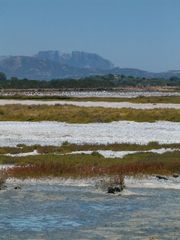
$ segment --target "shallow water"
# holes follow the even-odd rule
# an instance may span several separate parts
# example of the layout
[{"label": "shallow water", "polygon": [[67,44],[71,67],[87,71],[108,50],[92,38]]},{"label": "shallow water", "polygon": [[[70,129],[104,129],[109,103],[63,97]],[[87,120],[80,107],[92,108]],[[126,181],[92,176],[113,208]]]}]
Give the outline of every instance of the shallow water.
[{"label": "shallow water", "polygon": [[35,145],[33,144],[48,145],[59,145],[66,141],[73,143],[83,144],[84,143],[98,144],[117,143],[128,143],[146,144],[152,141],[156,141],[162,143],[180,143],[180,123],[170,122],[161,121],[152,123],[140,123],[129,121],[124,121],[108,123],[75,124],[70,124],[59,122],[5,122],[1,121],[0,124],[0,146],[15,146],[18,144]]},{"label": "shallow water", "polygon": [[98,190],[93,186],[65,186],[55,183],[51,185],[37,183],[39,184],[22,184],[22,190],[13,190],[11,184],[9,190],[0,192],[0,239],[16,239],[20,240],[29,239],[95,239],[120,239],[124,240],[135,239],[150,239],[150,237],[156,237],[159,239],[165,239],[170,240],[180,239],[180,211],[179,207],[180,195],[180,191],[176,189],[165,189],[161,188],[157,189],[149,188],[129,188],[124,195],[120,196],[114,195],[110,195]]}]

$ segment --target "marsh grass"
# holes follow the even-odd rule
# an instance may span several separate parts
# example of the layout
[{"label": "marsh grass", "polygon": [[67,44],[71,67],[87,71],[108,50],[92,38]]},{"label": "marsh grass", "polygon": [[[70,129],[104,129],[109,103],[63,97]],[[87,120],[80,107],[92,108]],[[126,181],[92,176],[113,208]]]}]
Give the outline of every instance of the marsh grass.
[{"label": "marsh grass", "polygon": [[[64,153],[68,152],[83,151],[95,151],[102,150],[121,151],[143,151],[155,149],[166,148],[171,148],[178,149],[180,148],[180,144],[160,144],[157,142],[150,142],[146,145],[134,144],[127,143],[123,143],[105,144],[82,144],[84,145],[73,144],[66,142],[66,144],[61,144],[63,145],[59,147],[55,147],[55,150],[55,151]],[[47,148],[42,146],[41,145],[41,150],[39,149],[37,150],[42,153]],[[49,149],[52,153],[54,151],[53,149],[54,147],[50,145]]]},{"label": "marsh grass", "polygon": [[52,155],[50,154],[46,155],[23,157],[9,157],[1,156],[4,163],[13,163],[18,165],[10,170],[9,168],[7,172],[9,177],[26,178],[31,177],[35,178],[48,177],[83,177],[104,176],[108,175],[110,176],[119,175],[123,176],[127,175],[134,176],[142,174],[162,174],[166,175],[171,174],[175,172],[180,173],[180,152],[177,151],[173,152],[167,152],[162,154],[152,153],[142,153],[130,154],[122,158],[116,158],[112,159],[105,158],[99,154],[94,154],[89,155],[85,154],[63,155]]},{"label": "marsh grass", "polygon": [[103,144],[73,144],[66,141],[60,146],[56,146],[48,145],[50,146],[33,145],[27,146],[29,145],[20,144],[15,147],[0,147],[0,155],[9,154],[15,154],[32,152],[35,150],[40,154],[62,154],[74,152],[79,151],[95,151],[101,150],[122,151],[146,151],[154,149],[159,149],[163,148],[168,149],[166,148],[176,149],[180,149],[180,143],[168,144],[160,144],[157,142],[150,142],[146,145],[135,144],[125,143]]},{"label": "marsh grass", "polygon": [[87,123],[110,122],[124,120],[142,122],[152,122],[160,120],[176,122],[180,121],[180,109],[136,109],[124,108],[120,109],[97,107],[83,107],[68,105],[57,105],[53,106],[41,105],[35,106],[37,105],[28,106],[18,104],[20,105],[10,105],[0,106],[0,121],[57,121],[71,123]]}]

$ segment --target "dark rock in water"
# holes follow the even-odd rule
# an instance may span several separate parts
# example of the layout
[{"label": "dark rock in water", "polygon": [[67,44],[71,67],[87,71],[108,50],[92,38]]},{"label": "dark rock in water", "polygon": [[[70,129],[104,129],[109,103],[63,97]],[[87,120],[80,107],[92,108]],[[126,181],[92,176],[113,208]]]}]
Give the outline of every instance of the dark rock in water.
[{"label": "dark rock in water", "polygon": [[123,191],[123,187],[116,186],[114,187],[108,187],[108,193],[113,194]]},{"label": "dark rock in water", "polygon": [[162,180],[167,180],[169,179],[163,176],[157,175],[156,178]]},{"label": "dark rock in water", "polygon": [[115,193],[115,188],[111,187],[108,187],[108,193],[113,194]]},{"label": "dark rock in water", "polygon": [[16,190],[20,190],[22,188],[19,186],[15,186],[14,189]]},{"label": "dark rock in water", "polygon": [[174,173],[173,176],[174,178],[178,178],[180,176],[178,174]]},{"label": "dark rock in water", "polygon": [[116,176],[114,176],[108,179],[101,179],[100,182],[99,181],[97,185],[96,183],[96,187],[102,189],[100,190],[106,191],[106,192],[111,194],[120,193],[125,188],[124,177],[120,175]]},{"label": "dark rock in water", "polygon": [[117,192],[121,192],[122,191],[120,187],[114,187],[114,191]]}]

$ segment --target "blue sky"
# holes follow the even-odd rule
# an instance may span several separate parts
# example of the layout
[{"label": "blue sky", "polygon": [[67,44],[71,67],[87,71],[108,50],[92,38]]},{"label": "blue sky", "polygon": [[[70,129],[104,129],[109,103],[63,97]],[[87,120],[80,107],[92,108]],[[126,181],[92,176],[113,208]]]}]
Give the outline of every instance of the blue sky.
[{"label": "blue sky", "polygon": [[97,53],[109,59],[118,66],[138,68],[151,71],[161,71],[173,69],[180,69],[180,0],[0,0],[0,55],[31,55],[40,50],[60,50],[66,52],[70,52],[73,50],[79,50]]}]

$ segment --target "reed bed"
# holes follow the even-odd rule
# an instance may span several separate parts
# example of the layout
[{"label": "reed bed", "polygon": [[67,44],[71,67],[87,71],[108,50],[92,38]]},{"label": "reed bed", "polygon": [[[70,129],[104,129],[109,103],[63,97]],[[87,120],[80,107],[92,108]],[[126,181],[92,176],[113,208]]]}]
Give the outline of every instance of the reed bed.
[{"label": "reed bed", "polygon": [[167,152],[162,154],[152,153],[142,153],[130,154],[122,158],[118,158],[112,159],[105,158],[101,155],[95,152],[90,155],[85,154],[65,155],[46,155],[23,157],[4,157],[4,163],[12,163],[16,164],[16,166],[7,170],[7,174],[11,177],[22,178],[30,178],[53,177],[80,177],[87,178],[85,177],[103,176],[124,175],[135,176],[143,174],[151,175],[154,174],[160,174],[167,175],[175,173],[180,173],[180,152],[176,151],[174,152]]}]

